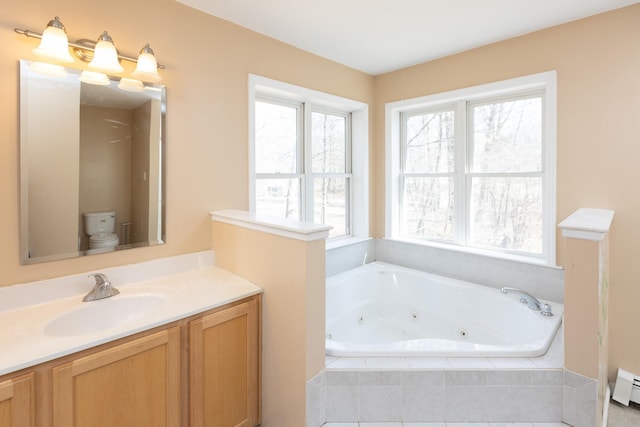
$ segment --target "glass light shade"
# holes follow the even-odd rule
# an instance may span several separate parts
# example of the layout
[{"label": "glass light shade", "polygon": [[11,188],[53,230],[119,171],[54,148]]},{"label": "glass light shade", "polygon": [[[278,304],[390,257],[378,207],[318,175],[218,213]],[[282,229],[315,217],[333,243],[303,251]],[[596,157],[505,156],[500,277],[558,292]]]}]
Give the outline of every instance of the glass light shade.
[{"label": "glass light shade", "polygon": [[137,62],[136,70],[132,74],[132,76],[140,80],[153,83],[157,83],[161,81],[161,78],[158,73],[157,68],[157,62],[152,49],[151,49],[147,43],[140,52]]},{"label": "glass light shade", "polygon": [[87,65],[92,69],[100,72],[109,73],[120,73],[124,71],[124,68],[118,63],[118,55],[112,40],[106,31],[100,36],[95,47],[93,60]]},{"label": "glass light shade", "polygon": [[67,76],[67,73],[65,69],[62,65],[57,65],[48,63],[36,62],[32,62],[30,66],[31,70],[32,70],[40,74],[52,77],[63,78]]},{"label": "glass light shade", "polygon": [[110,85],[110,80],[105,74],[86,70],[81,73],[80,81],[84,83],[96,85]]},{"label": "glass light shade", "polygon": [[40,44],[37,48],[33,50],[33,53],[42,58],[54,61],[67,63],[74,62],[74,60],[69,53],[68,44],[68,39],[64,27],[57,16],[54,20],[50,21],[46,29],[44,30]]},{"label": "glass light shade", "polygon": [[122,90],[133,92],[143,92],[145,88],[142,82],[138,80],[126,78],[122,78],[117,86]]}]

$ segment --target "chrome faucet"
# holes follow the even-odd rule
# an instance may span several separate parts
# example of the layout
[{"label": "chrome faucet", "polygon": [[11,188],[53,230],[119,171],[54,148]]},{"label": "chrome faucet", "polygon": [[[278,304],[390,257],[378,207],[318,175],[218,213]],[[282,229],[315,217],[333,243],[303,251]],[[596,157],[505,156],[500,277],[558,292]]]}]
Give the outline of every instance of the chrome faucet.
[{"label": "chrome faucet", "polygon": [[521,303],[526,303],[531,310],[541,311],[540,315],[547,316],[553,316],[550,304],[546,303],[542,303],[536,298],[530,294],[524,291],[515,288],[507,287],[503,287],[499,290],[504,294],[513,293],[519,296]]},{"label": "chrome faucet", "polygon": [[114,296],[120,293],[118,289],[114,288],[111,284],[106,275],[99,273],[89,274],[89,277],[94,277],[95,281],[95,284],[92,290],[83,298],[83,302],[87,302],[106,298]]}]

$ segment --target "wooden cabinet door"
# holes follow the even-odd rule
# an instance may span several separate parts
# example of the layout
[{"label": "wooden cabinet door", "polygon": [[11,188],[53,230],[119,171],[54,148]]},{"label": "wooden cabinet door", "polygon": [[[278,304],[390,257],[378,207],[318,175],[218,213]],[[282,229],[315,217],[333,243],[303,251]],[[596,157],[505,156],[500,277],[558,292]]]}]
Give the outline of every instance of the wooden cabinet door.
[{"label": "wooden cabinet door", "polygon": [[35,424],[34,399],[34,374],[28,374],[26,375],[0,382],[0,426],[5,427],[33,427]]},{"label": "wooden cabinet door", "polygon": [[179,327],[174,327],[99,351],[53,368],[52,372],[53,390],[53,427],[179,427],[180,411],[180,348]]},{"label": "wooden cabinet door", "polygon": [[190,387],[191,427],[254,427],[259,421],[259,340],[258,307],[257,298],[193,321],[190,325]]}]

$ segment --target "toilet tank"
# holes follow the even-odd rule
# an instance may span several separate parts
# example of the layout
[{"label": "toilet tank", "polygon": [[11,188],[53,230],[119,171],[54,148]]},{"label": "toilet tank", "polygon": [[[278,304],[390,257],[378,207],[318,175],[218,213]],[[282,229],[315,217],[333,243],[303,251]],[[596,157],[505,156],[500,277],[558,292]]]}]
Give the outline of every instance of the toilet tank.
[{"label": "toilet tank", "polygon": [[115,212],[111,211],[112,212],[104,212],[84,213],[84,218],[85,232],[90,236],[100,232],[108,232],[113,233],[115,229]]}]

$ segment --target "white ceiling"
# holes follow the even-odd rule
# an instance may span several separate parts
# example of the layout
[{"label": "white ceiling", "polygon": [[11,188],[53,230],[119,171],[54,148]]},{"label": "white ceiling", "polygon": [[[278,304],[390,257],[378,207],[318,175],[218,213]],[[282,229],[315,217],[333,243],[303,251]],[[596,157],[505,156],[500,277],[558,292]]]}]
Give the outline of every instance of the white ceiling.
[{"label": "white ceiling", "polygon": [[342,64],[375,75],[399,69],[509,38],[636,3],[640,0],[177,0],[184,4]]}]

